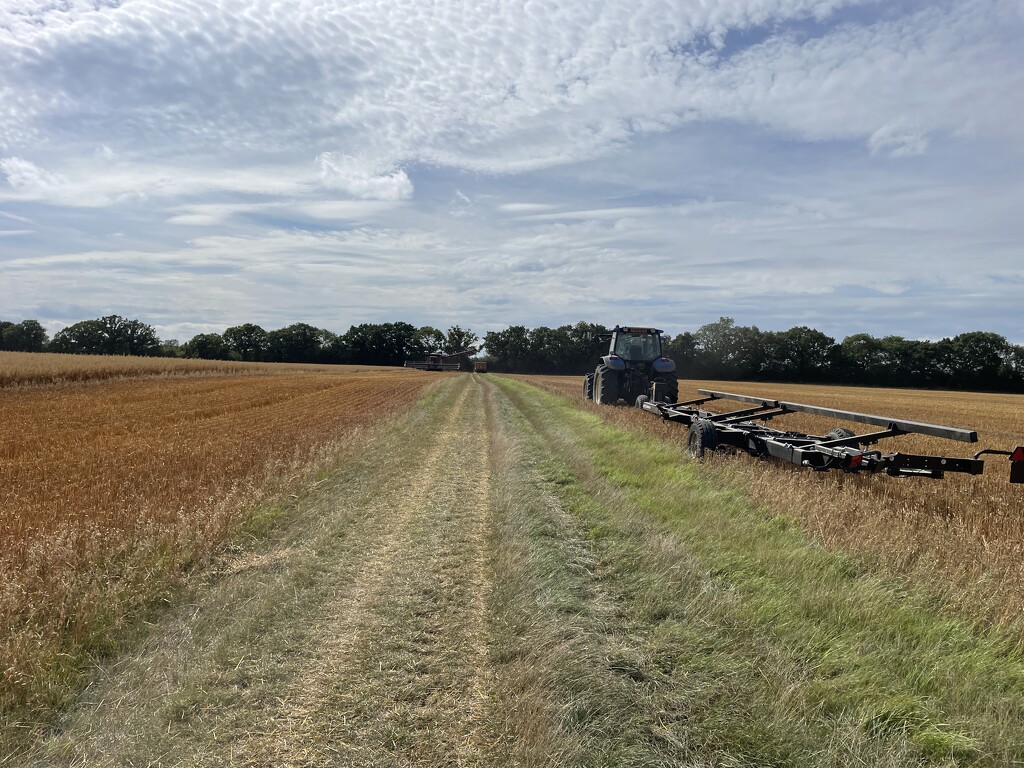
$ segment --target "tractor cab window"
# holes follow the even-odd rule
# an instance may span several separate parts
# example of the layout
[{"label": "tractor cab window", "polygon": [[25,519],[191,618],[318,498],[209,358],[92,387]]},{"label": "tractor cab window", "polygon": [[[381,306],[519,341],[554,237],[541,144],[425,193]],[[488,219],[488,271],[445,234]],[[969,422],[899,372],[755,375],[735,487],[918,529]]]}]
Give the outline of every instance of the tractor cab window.
[{"label": "tractor cab window", "polygon": [[626,360],[635,361],[651,361],[661,356],[660,336],[653,334],[647,334],[620,332],[617,335],[614,353]]}]

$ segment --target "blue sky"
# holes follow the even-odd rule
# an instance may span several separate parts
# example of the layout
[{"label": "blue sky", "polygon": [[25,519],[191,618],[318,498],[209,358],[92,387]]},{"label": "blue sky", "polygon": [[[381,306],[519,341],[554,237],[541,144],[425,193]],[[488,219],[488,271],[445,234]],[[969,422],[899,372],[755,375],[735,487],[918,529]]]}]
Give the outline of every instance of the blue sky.
[{"label": "blue sky", "polygon": [[161,336],[182,338],[251,320],[273,329],[299,320],[341,332],[354,323],[396,320],[485,330],[578,321],[655,324],[675,334],[727,315],[768,330],[808,324],[839,338],[858,332],[934,339],[970,330],[993,330],[1024,343],[1024,5],[1006,0],[912,3],[829,0],[522,2],[227,0],[214,4],[192,0],[0,0],[0,319],[39,318],[52,332],[74,321],[115,313],[152,322]]}]

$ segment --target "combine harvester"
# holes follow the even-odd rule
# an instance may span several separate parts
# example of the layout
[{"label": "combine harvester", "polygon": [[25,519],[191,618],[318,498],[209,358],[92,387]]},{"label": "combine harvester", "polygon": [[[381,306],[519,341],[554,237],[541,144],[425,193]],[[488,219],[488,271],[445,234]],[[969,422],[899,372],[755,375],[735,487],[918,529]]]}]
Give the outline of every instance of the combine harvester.
[{"label": "combine harvester", "polygon": [[411,368],[432,371],[456,371],[460,369],[460,363],[457,358],[462,356],[475,354],[477,350],[474,346],[460,352],[454,353],[446,353],[439,351],[428,354],[426,360],[416,361],[406,361],[403,366]]},{"label": "combine harvester", "polygon": [[[688,427],[688,450],[694,460],[723,448],[737,449],[758,457],[771,457],[819,471],[838,470],[849,473],[882,473],[895,477],[943,478],[946,472],[980,475],[985,470],[981,456],[988,454],[1010,456],[1010,483],[1024,483],[1024,446],[1011,451],[989,449],[978,451],[971,459],[884,452],[868,448],[884,439],[912,433],[970,443],[979,441],[975,431],[739,394],[700,389],[700,398],[679,403],[674,363],[661,355],[661,331],[655,328],[617,327],[610,333],[597,337],[610,339],[609,351],[593,374],[584,376],[583,396],[602,404],[614,404],[622,397],[644,410]],[[763,425],[770,420],[791,413],[803,413],[873,426],[881,429],[858,435],[844,427],[837,427],[823,436],[780,430]],[[746,403],[749,407],[723,412],[706,410],[706,404],[728,400]]]}]

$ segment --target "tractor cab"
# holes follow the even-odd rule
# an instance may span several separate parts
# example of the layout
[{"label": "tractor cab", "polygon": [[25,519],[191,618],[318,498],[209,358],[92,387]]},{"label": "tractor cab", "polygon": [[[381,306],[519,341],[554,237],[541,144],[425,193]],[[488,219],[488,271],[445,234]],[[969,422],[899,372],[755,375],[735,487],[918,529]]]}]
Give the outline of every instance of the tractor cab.
[{"label": "tractor cab", "polygon": [[650,328],[621,328],[617,326],[611,333],[610,353],[628,362],[643,362],[650,363],[662,356],[661,338],[662,330]]}]

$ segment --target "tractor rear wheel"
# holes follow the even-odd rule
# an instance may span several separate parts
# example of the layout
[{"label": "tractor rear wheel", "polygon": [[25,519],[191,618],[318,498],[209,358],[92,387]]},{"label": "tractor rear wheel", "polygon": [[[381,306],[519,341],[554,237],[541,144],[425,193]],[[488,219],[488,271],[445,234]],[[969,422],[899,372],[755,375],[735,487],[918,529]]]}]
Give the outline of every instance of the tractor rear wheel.
[{"label": "tractor rear wheel", "polygon": [[594,398],[597,403],[608,405],[614,404],[619,398],[619,387],[617,374],[606,366],[602,364],[598,366],[595,373],[594,392]]},{"label": "tractor rear wheel", "polygon": [[688,439],[688,448],[691,459],[699,460],[705,457],[706,452],[714,452],[718,446],[718,437],[713,423],[706,419],[696,419],[690,424]]},{"label": "tractor rear wheel", "polygon": [[583,396],[585,400],[592,400],[594,397],[594,387],[595,373],[589,373],[585,375],[583,383]]},{"label": "tractor rear wheel", "polygon": [[660,373],[652,379],[652,383],[660,383],[664,385],[662,388],[664,392],[665,401],[669,403],[677,403],[679,400],[679,389],[677,376],[675,372]]}]

